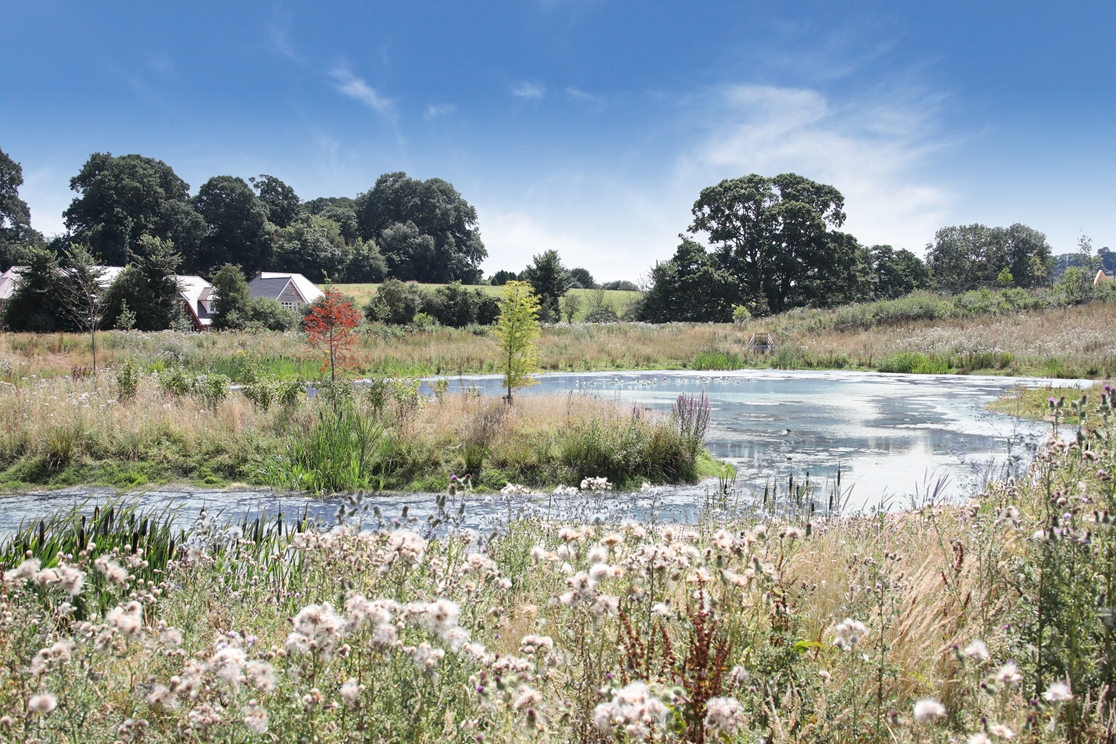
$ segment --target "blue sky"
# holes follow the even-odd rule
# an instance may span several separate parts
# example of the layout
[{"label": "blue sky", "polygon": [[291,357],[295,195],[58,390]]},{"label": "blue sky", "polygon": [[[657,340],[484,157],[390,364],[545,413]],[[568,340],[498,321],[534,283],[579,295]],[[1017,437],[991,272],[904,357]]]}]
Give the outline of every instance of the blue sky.
[{"label": "blue sky", "polygon": [[358,194],[389,170],[449,180],[476,207],[489,256],[485,270],[520,269],[541,250],[557,248],[567,266],[585,266],[599,279],[635,279],[672,255],[700,188],[730,177],[792,171],[835,186],[846,196],[847,228],[865,244],[888,243],[921,253],[939,226],[977,222],[1001,226],[1020,221],[1046,233],[1055,253],[1073,252],[1081,234],[1116,250],[1116,4],[1109,2],[677,2],[581,0],[469,3],[64,2],[57,0],[7,0],[0,25],[0,148],[22,164],[34,226],[48,234],[63,230],[61,214],[73,196],[67,183],[92,152],[137,153],[164,160],[195,189],[212,175],[275,174],[304,197]]}]

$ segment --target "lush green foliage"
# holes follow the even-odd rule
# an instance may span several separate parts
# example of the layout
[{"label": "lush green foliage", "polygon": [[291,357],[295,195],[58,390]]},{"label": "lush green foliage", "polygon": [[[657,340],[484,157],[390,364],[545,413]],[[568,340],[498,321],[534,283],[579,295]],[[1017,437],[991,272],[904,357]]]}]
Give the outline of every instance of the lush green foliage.
[{"label": "lush green foliage", "polygon": [[380,175],[374,187],[358,197],[353,205],[362,237],[378,244],[386,260],[390,274],[399,279],[435,283],[458,281],[473,283],[480,279],[479,264],[487,255],[477,227],[477,212],[448,182],[435,178],[424,181],[409,178],[404,172]]},{"label": "lush green foliage", "polygon": [[504,377],[504,387],[507,391],[506,400],[510,405],[514,391],[536,383],[532,376],[537,370],[537,340],[540,334],[539,317],[539,299],[526,282],[510,281],[504,285],[504,293],[499,303],[499,312],[494,333],[499,340],[499,367]]},{"label": "lush green foliage", "polygon": [[0,149],[0,270],[5,270],[14,264],[26,263],[26,250],[42,242],[42,236],[31,227],[29,207],[19,195],[18,190],[23,184],[22,166]]},{"label": "lush green foliage", "polygon": [[573,276],[563,265],[556,250],[548,250],[533,257],[533,261],[520,275],[520,280],[528,283],[539,300],[539,317],[542,322],[556,322],[560,316],[560,300],[574,284]]},{"label": "lush green foliage", "polygon": [[1018,223],[1006,228],[990,228],[980,224],[946,227],[938,230],[933,243],[928,247],[927,264],[938,287],[946,291],[956,293],[976,288],[997,286],[999,277],[1006,269],[1008,285],[1026,288],[1047,285],[1052,264],[1051,249],[1042,233]]},{"label": "lush green foliage", "polygon": [[191,203],[188,185],[164,162],[134,154],[116,157],[108,153],[93,153],[70,183],[72,190],[78,193],[63,215],[75,241],[87,244],[105,265],[123,266],[132,260],[133,255],[144,255],[140,237],[147,236],[174,244],[190,266],[206,233],[206,222]]}]

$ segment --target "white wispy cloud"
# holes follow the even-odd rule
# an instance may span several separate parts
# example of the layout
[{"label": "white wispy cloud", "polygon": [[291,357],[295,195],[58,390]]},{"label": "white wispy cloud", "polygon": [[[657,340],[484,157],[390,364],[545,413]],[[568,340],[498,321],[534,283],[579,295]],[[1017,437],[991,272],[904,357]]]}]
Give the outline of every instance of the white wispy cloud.
[{"label": "white wispy cloud", "polygon": [[848,219],[843,228],[867,244],[886,243],[919,251],[947,217],[954,195],[946,188],[921,175],[928,156],[943,144],[935,137],[934,121],[937,102],[932,96],[918,100],[879,100],[847,106],[836,104],[819,91],[805,88],[741,85],[719,89],[706,113],[716,123],[681,163],[686,182],[716,182],[722,178],[757,173],[770,176],[789,171],[837,187],[845,197]]},{"label": "white wispy cloud", "polygon": [[425,116],[428,120],[438,118],[452,113],[456,111],[456,106],[453,104],[429,104],[426,109]]},{"label": "white wispy cloud", "polygon": [[362,79],[355,76],[347,67],[339,66],[332,69],[329,73],[334,82],[335,87],[339,92],[364,104],[381,114],[390,115],[394,109],[394,101],[382,96]]},{"label": "white wispy cloud", "polygon": [[546,90],[543,85],[529,81],[523,81],[518,83],[510,88],[510,93],[515,96],[526,99],[540,99],[544,97]]},{"label": "white wispy cloud", "polygon": [[590,102],[598,102],[602,100],[600,96],[588,93],[575,87],[567,87],[566,90],[567,95],[572,99]]}]

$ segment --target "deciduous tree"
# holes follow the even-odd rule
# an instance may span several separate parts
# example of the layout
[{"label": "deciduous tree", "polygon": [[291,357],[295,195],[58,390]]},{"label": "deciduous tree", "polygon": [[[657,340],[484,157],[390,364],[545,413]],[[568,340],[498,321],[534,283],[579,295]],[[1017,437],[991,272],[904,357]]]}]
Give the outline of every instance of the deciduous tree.
[{"label": "deciduous tree", "polygon": [[19,197],[18,190],[23,183],[22,166],[0,150],[0,272],[24,260],[27,247],[42,243],[42,236],[31,227],[29,208],[25,201]]},{"label": "deciduous tree", "polygon": [[479,263],[488,255],[477,228],[477,213],[449,182],[436,178],[423,181],[409,178],[403,171],[381,175],[373,188],[357,198],[355,209],[362,237],[376,242],[387,260],[392,276],[405,280],[414,280],[426,283],[447,283],[456,279],[469,285],[480,279]]},{"label": "deciduous tree", "polygon": [[818,278],[834,275],[844,258],[833,250],[834,242],[829,232],[844,223],[843,198],[837,189],[794,174],[784,174],[769,178],[754,174],[742,178],[730,179],[702,190],[692,209],[694,220],[689,231],[707,234],[721,266],[740,282],[745,299],[755,308],[765,307],[774,314],[794,306],[818,302],[816,293],[823,284]]},{"label": "deciduous tree", "polygon": [[191,269],[206,275],[226,263],[239,264],[247,274],[252,275],[268,266],[272,256],[272,250],[267,209],[246,182],[239,178],[230,176],[215,176],[203,184],[194,200],[194,206],[206,222],[207,231],[197,258]]},{"label": "deciduous tree", "polygon": [[539,300],[528,283],[517,281],[509,281],[504,286],[503,295],[499,301],[500,311],[494,331],[500,343],[500,368],[504,375],[504,386],[507,392],[506,401],[510,406],[514,390],[538,383],[531,375],[537,370],[537,350],[536,343],[541,331],[538,318]]},{"label": "deciduous tree", "polygon": [[540,308],[544,321],[557,320],[560,316],[559,300],[569,290],[573,283],[570,272],[565,269],[556,250],[551,249],[533,256],[533,262],[521,274],[522,279],[530,284],[539,299]]},{"label": "deciduous tree", "polygon": [[329,369],[332,381],[336,380],[336,369],[359,369],[359,362],[355,355],[356,333],[361,317],[354,304],[331,285],[327,285],[325,293],[312,304],[303,321],[303,327],[311,347],[325,355],[322,371]]},{"label": "deciduous tree", "polygon": [[269,221],[279,227],[286,227],[297,218],[300,212],[300,200],[293,188],[274,176],[262,174],[257,177],[250,178],[249,181],[257,193],[260,201],[266,208]]},{"label": "deciduous tree", "polygon": [[104,289],[102,283],[103,267],[99,266],[87,246],[73,245],[65,253],[62,264],[62,275],[59,287],[58,303],[63,312],[78,331],[91,334],[92,370],[96,375],[97,363],[96,331],[100,329],[103,320],[105,304],[103,300]]},{"label": "deciduous tree", "polygon": [[205,222],[190,203],[189,186],[164,162],[134,154],[116,157],[108,153],[94,153],[70,182],[71,189],[78,193],[64,214],[66,225],[72,232],[72,241],[87,245],[107,265],[125,265],[133,255],[141,252],[140,238],[145,235],[172,242],[190,263],[206,231]]}]

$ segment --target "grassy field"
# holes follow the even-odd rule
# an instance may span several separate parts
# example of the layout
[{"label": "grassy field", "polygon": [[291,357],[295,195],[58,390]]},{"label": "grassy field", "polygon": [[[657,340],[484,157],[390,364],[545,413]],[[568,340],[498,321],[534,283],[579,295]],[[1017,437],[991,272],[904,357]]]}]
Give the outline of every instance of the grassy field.
[{"label": "grassy field", "polygon": [[[88,520],[62,516],[30,527],[0,548],[2,629],[0,648],[0,740],[51,744],[89,742],[255,741],[508,743],[698,742],[702,743],[957,742],[1102,742],[1114,736],[1116,627],[1110,622],[1116,551],[1111,409],[1094,412],[1096,427],[1081,444],[1053,445],[1040,452],[1027,477],[995,485],[962,507],[927,503],[908,513],[822,519],[801,512],[755,513],[730,501],[708,509],[696,526],[514,521],[490,539],[456,531],[436,537],[398,513],[375,515],[353,508],[374,531],[262,519],[225,529],[205,516],[188,535],[173,534],[162,517],[106,508]],[[450,500],[442,517],[452,526],[457,502]]]},{"label": "grassy field", "polygon": [[[591,304],[598,293],[602,293],[603,302],[612,308],[621,317],[629,304],[640,297],[640,292],[617,290],[596,290],[576,288],[569,290],[569,294],[580,298],[581,308],[574,317],[574,322],[579,322],[584,319]],[[381,285],[372,283],[364,284],[341,284],[333,285],[341,292],[354,298],[362,308],[376,293]],[[503,287],[484,285],[479,285],[468,289],[478,289],[492,297],[500,297]],[[432,284],[419,285],[422,289],[431,291],[442,285]]]},{"label": "grassy field", "polygon": [[[842,311],[800,311],[741,324],[673,324],[658,326],[642,324],[562,324],[545,327],[538,346],[542,371],[574,371],[640,369],[687,369],[710,370],[773,367],[783,369],[855,369],[924,373],[967,373],[1101,379],[1116,377],[1116,340],[1110,331],[1116,324],[1116,303],[1095,301],[1087,305],[976,316],[887,321],[866,327],[839,323]],[[311,355],[301,333],[208,333],[204,334],[104,332],[97,337],[101,366],[117,367],[130,358],[150,372],[180,366],[197,373],[218,372],[240,382],[255,371],[289,379],[314,379],[321,375],[321,358]],[[497,344],[487,328],[421,330],[371,325],[360,334],[360,374],[427,376],[497,372]],[[0,380],[15,384],[38,377],[66,375],[91,364],[89,337],[70,334],[39,335],[0,333]],[[771,332],[777,345],[772,354],[750,352],[746,344],[753,332]]]},{"label": "grassy field", "polygon": [[471,474],[479,491],[497,491],[510,482],[534,486],[575,485],[587,477],[606,477],[616,485],[639,489],[641,483],[682,483],[718,473],[719,468],[694,436],[670,417],[643,411],[641,415],[589,396],[526,397],[509,407],[500,400],[462,394],[420,397],[416,381],[390,380],[356,391],[347,382],[325,388],[310,401],[300,388],[262,379],[240,391],[229,391],[227,379],[213,375],[194,377],[177,371],[138,376],[134,393],[112,380],[52,378],[7,387],[0,395],[0,484],[10,487],[107,483],[121,487],[173,481],[212,485],[248,483],[320,493],[365,489],[438,492],[446,490],[451,476]]}]

